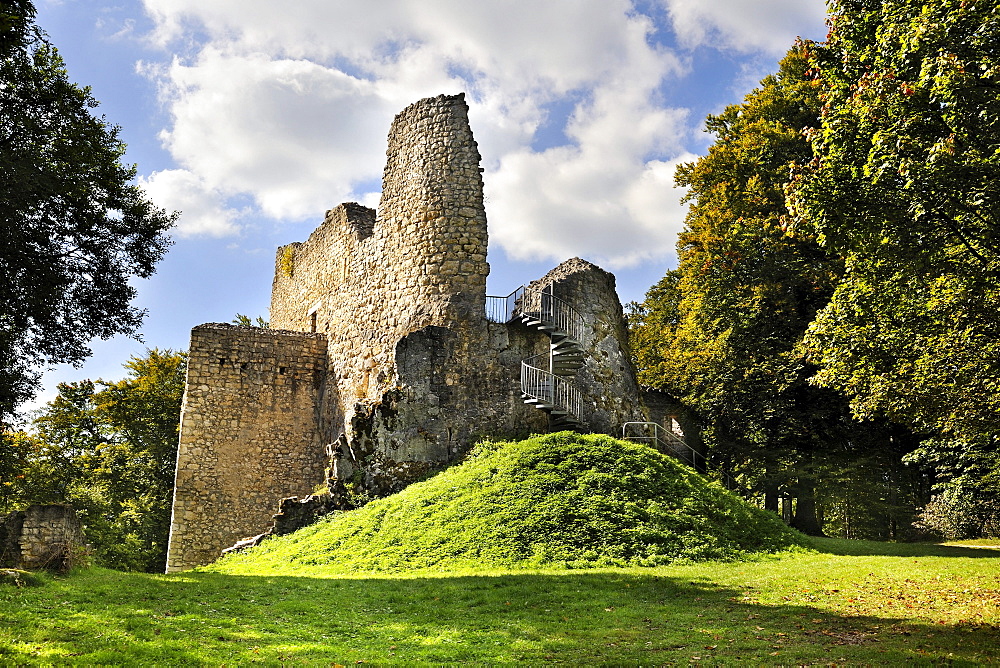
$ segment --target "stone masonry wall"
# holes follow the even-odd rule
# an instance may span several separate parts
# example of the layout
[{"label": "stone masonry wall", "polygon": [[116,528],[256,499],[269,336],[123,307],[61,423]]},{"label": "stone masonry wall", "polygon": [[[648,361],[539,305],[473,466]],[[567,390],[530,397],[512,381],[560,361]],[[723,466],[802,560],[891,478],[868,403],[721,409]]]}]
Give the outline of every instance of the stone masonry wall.
[{"label": "stone masonry wall", "polygon": [[326,336],[208,323],[192,330],[185,397],[183,403],[168,558],[167,572],[209,563],[219,556],[221,550],[243,537],[265,531],[281,497],[308,494],[324,481],[325,455],[319,432],[319,415],[326,364]]},{"label": "stone masonry wall", "polygon": [[554,295],[570,304],[584,318],[585,330],[583,344],[585,351],[585,363],[573,379],[582,393],[582,431],[621,436],[620,428],[625,422],[645,420],[639,397],[639,390],[633,363],[627,345],[627,330],[613,275],[591,263],[578,258],[573,258],[562,263],[532,285],[539,288],[552,283]]},{"label": "stone masonry wall", "polygon": [[393,385],[395,346],[401,338],[428,325],[453,326],[482,320],[485,296],[487,234],[478,151],[469,127],[464,96],[440,96],[413,104],[397,116],[390,131],[382,198],[378,214],[357,204],[343,204],[328,212],[323,224],[304,242],[278,248],[270,314],[272,328],[327,333],[329,340],[329,359],[342,411],[358,401],[376,401]]},{"label": "stone masonry wall", "polygon": [[684,440],[688,446],[703,454],[706,450],[702,436],[700,424],[695,414],[674,397],[663,391],[650,387],[642,386],[640,390],[640,395],[648,414],[648,421],[656,423],[673,432]]},{"label": "stone masonry wall", "polygon": [[[385,493],[456,455],[495,424],[501,404],[509,416],[512,390],[509,369],[501,367],[484,315],[485,299],[487,231],[479,153],[468,122],[468,108],[462,95],[422,99],[396,116],[389,134],[381,202],[377,213],[356,204],[343,204],[328,212],[323,224],[303,243],[281,247],[277,254],[270,315],[272,327],[328,334],[330,392],[324,406],[326,441],[340,443],[339,481],[354,480],[375,493]],[[539,419],[529,411],[524,415],[529,426]]]},{"label": "stone masonry wall", "polygon": [[[480,438],[517,438],[548,430],[548,415],[522,403],[519,383],[521,360],[548,350],[549,336],[519,323],[490,323],[485,314],[487,228],[479,152],[470,128],[464,95],[422,99],[397,115],[390,130],[380,206],[377,212],[352,202],[328,210],[322,224],[304,241],[277,249],[270,315],[271,331],[208,324],[193,331],[180,440],[168,571],[210,562],[236,540],[265,530],[281,496],[306,496],[323,478],[327,462],[330,493],[315,503],[335,507],[361,495],[384,495],[401,489],[414,479],[461,456]],[[642,418],[613,276],[589,263],[572,259],[541,279],[585,316],[588,326],[584,345],[590,357],[576,379],[584,393],[584,428],[613,434],[623,421]]]},{"label": "stone masonry wall", "polygon": [[11,512],[0,523],[0,567],[10,567],[31,570],[45,569],[64,571],[72,567],[76,559],[86,548],[81,523],[72,507],[60,504],[32,505],[24,510]]}]

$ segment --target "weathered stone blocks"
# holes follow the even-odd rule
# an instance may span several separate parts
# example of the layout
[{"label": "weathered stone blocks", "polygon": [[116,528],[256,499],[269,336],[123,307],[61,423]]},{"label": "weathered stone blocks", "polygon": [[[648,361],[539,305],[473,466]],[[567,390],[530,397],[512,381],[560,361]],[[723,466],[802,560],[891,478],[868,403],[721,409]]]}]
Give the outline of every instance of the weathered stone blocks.
[{"label": "weathered stone blocks", "polygon": [[187,384],[182,411],[167,571],[173,571],[207,563],[217,558],[221,549],[244,536],[260,532],[268,525],[279,497],[308,494],[324,480],[325,459],[318,422],[326,368],[326,336],[209,323],[193,329],[188,361]]},{"label": "weathered stone blocks", "polygon": [[[398,113],[390,130],[381,201],[377,212],[352,202],[332,208],[307,240],[280,247],[276,253],[269,330],[206,324],[193,330],[179,451],[168,571],[209,562],[239,538],[265,531],[281,497],[304,497],[325,479],[329,492],[317,508],[349,505],[352,498],[388,494],[459,457],[481,438],[517,438],[548,430],[547,414],[522,403],[519,384],[521,359],[550,350],[547,335],[519,324],[486,321],[487,229],[479,151],[471,131],[463,95],[424,99]],[[580,375],[586,400],[583,424],[590,430],[613,433],[622,421],[642,418],[613,276],[588,263],[572,259],[544,277],[560,298],[579,308],[588,325],[585,347],[590,357]]]},{"label": "weathered stone blocks", "polygon": [[46,569],[63,572],[71,568],[86,550],[86,546],[81,524],[73,508],[62,504],[33,505],[24,510],[11,512],[0,521],[0,567],[34,570]]}]

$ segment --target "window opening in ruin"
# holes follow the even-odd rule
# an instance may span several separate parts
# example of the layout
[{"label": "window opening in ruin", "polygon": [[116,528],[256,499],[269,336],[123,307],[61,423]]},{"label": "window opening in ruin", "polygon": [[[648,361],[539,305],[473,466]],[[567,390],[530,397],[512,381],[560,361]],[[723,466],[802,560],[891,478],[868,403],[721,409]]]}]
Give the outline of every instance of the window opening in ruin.
[{"label": "window opening in ruin", "polygon": [[220,358],[222,357],[218,358],[218,363],[220,367],[225,365],[226,363],[226,358]]},{"label": "window opening in ruin", "polygon": [[286,367],[279,367],[279,373],[280,375],[284,375],[286,372]]},{"label": "window opening in ruin", "polygon": [[317,312],[313,311],[310,315],[310,333],[317,333]]}]

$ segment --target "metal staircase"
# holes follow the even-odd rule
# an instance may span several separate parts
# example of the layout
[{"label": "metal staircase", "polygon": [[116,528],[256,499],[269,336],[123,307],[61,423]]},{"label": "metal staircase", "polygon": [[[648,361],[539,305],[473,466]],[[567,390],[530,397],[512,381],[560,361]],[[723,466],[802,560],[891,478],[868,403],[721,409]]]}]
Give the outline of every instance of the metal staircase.
[{"label": "metal staircase", "polygon": [[550,338],[549,351],[522,360],[520,380],[522,399],[525,403],[549,413],[551,429],[574,429],[580,425],[581,393],[571,379],[584,363],[584,350],[582,344],[584,320],[568,303],[554,296],[553,288],[550,284],[542,288],[522,286],[506,297],[487,297],[487,318],[496,322],[518,322],[547,334]]}]

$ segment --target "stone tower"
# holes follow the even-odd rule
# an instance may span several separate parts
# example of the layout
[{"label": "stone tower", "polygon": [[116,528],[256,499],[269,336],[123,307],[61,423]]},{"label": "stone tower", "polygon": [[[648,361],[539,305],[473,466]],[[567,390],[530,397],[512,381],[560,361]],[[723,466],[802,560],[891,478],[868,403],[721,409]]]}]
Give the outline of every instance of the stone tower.
[{"label": "stone tower", "polygon": [[[381,201],[377,212],[352,202],[335,207],[307,240],[277,249],[269,330],[212,324],[193,330],[177,468],[168,571],[211,562],[225,546],[266,529],[280,497],[307,495],[324,485],[333,504],[346,507],[359,498],[388,494],[457,458],[481,438],[514,438],[549,429],[549,415],[523,402],[522,360],[550,354],[552,333],[526,325],[509,309],[503,317],[486,317],[487,230],[479,152],[469,125],[464,95],[423,99],[397,114],[390,130]],[[579,429],[613,433],[624,420],[643,419],[613,277],[590,263],[572,259],[541,279],[562,301],[581,303],[579,379]]]}]

